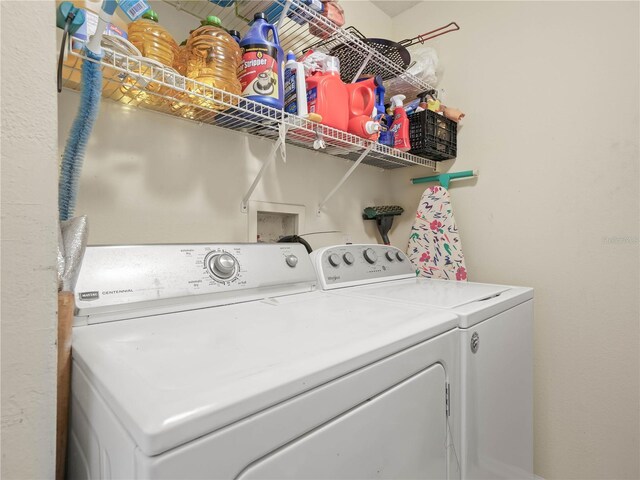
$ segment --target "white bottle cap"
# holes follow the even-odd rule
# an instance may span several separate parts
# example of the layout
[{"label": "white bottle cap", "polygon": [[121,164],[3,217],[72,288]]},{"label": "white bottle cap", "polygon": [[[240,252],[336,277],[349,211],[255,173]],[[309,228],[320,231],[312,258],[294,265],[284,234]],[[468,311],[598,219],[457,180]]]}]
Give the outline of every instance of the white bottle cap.
[{"label": "white bottle cap", "polygon": [[374,134],[380,131],[381,128],[379,123],[374,121],[367,121],[365,125],[365,129],[368,134]]}]

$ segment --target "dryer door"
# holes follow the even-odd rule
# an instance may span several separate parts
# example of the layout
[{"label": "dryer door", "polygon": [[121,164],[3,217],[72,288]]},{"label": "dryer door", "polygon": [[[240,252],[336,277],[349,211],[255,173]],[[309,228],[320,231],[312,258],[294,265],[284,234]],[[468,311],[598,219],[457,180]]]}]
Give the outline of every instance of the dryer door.
[{"label": "dryer door", "polygon": [[276,478],[281,479],[400,479],[447,479],[447,430],[445,396],[445,370],[440,364],[436,364],[391,387],[348,411],[251,464],[238,478],[243,480]]}]

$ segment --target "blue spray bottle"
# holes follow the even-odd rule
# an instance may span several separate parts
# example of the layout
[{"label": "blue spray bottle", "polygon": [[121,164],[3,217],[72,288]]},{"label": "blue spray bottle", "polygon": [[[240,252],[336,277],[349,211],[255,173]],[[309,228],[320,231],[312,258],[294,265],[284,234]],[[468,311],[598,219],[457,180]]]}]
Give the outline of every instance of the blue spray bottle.
[{"label": "blue spray bottle", "polygon": [[375,94],[375,102],[376,114],[374,119],[380,123],[381,129],[378,141],[379,143],[393,148],[395,144],[395,136],[394,132],[390,131],[390,127],[393,120],[392,116],[386,114],[386,111],[384,103],[385,97],[385,89],[382,83],[376,87]]}]

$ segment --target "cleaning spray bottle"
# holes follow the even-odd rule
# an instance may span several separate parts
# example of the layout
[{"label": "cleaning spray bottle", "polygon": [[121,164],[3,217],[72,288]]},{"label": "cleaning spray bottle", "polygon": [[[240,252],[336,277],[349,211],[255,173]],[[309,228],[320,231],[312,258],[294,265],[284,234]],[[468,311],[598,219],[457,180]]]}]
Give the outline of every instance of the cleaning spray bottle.
[{"label": "cleaning spray bottle", "polygon": [[391,124],[390,131],[394,133],[395,137],[394,147],[399,150],[404,151],[409,151],[411,147],[409,137],[409,120],[403,106],[403,101],[406,97],[403,95],[396,95],[391,98],[391,108],[393,112],[393,123]]},{"label": "cleaning spray bottle", "polygon": [[376,87],[375,94],[375,109],[373,119],[380,124],[380,131],[378,139],[379,143],[393,148],[395,144],[395,134],[389,130],[391,124],[393,120],[392,116],[386,114],[385,101],[385,95],[386,91],[384,86],[381,84]]},{"label": "cleaning spray bottle", "polygon": [[[280,45],[276,26],[267,22],[265,13],[255,13],[252,26],[241,41],[242,60],[238,75],[242,88],[241,95],[249,99],[280,110],[284,107],[284,83],[283,79],[284,61],[284,53]],[[270,31],[272,35],[272,40],[267,39]]]},{"label": "cleaning spray bottle", "polygon": [[293,52],[287,53],[287,61],[285,65],[284,82],[284,89],[285,101],[284,108],[286,112],[303,117],[307,117],[307,98],[305,74],[303,63],[297,62]]}]

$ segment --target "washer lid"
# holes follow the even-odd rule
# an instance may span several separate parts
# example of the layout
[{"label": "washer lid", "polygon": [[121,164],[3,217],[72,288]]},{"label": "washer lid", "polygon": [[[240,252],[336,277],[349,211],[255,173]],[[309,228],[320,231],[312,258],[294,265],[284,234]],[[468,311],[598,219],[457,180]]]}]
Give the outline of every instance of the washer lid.
[{"label": "washer lid", "polygon": [[531,288],[451,281],[420,278],[413,279],[398,280],[368,285],[343,288],[332,292],[338,295],[344,295],[363,298],[392,300],[402,304],[421,305],[428,308],[450,309],[459,316],[459,327],[465,328],[491,317],[534,297]]},{"label": "washer lid", "polygon": [[452,313],[411,306],[313,292],[239,304],[74,328],[73,359],[96,387],[145,454],[156,455],[413,345],[455,328],[457,321]]}]

